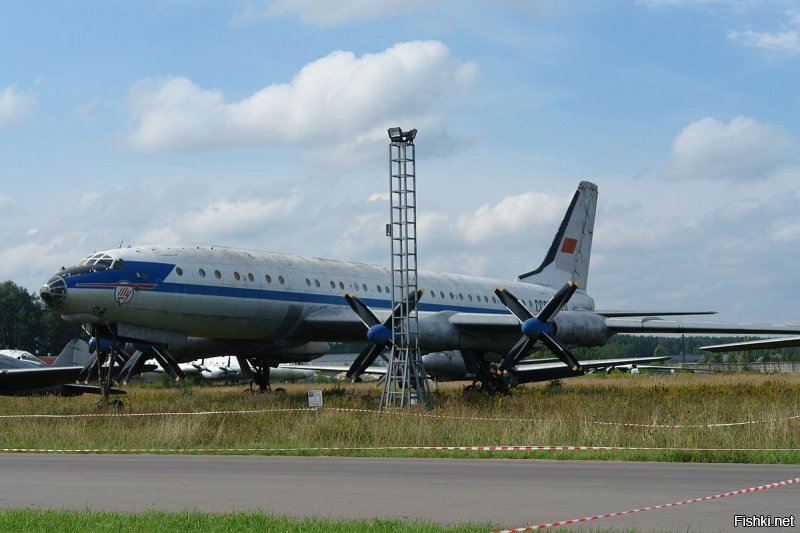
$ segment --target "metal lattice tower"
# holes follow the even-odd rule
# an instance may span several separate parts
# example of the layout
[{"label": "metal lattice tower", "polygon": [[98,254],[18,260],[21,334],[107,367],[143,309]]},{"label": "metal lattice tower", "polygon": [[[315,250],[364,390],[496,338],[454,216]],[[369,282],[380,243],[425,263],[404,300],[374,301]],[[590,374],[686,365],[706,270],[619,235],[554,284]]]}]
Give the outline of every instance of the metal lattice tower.
[{"label": "metal lattice tower", "polygon": [[392,310],[400,306],[400,311],[393,316],[391,327],[395,334],[388,364],[388,370],[380,408],[400,408],[418,403],[433,406],[418,341],[418,314],[416,305],[409,305],[411,300],[415,298],[418,290],[415,148],[413,141],[417,131],[402,132],[399,128],[390,128],[389,133],[391,141],[389,145],[390,167],[390,223],[386,229],[391,241],[391,278]]}]

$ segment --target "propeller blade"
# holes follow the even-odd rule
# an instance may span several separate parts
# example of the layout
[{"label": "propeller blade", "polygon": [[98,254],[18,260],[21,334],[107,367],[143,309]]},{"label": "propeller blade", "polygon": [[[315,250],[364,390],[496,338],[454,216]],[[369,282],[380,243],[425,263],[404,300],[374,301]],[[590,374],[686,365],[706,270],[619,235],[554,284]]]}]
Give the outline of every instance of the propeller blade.
[{"label": "propeller blade", "polygon": [[391,315],[382,323],[367,305],[362,302],[358,297],[346,294],[344,296],[348,303],[367,328],[367,337],[370,343],[365,346],[353,362],[345,375],[350,379],[360,376],[383,352],[386,347],[391,345],[393,333],[390,329],[393,321],[405,315],[415,308],[425,289],[421,289],[417,291],[410,291],[407,299],[399,303],[393,310]]},{"label": "propeller blade", "polygon": [[381,323],[369,307],[358,298],[352,295],[344,294],[344,297],[352,309],[356,313],[367,328],[370,328]]},{"label": "propeller blade", "polygon": [[143,352],[138,349],[127,361],[120,371],[118,378],[122,383],[126,383],[133,376],[138,374],[143,366],[146,359]]},{"label": "propeller blade", "polygon": [[512,294],[505,289],[495,289],[494,291],[500,300],[521,323],[533,317],[532,313]]},{"label": "propeller blade", "polygon": [[409,292],[408,298],[404,301],[400,302],[394,309],[391,317],[384,322],[384,325],[389,326],[391,325],[391,319],[393,318],[396,320],[405,315],[415,308],[425,289],[419,289],[421,290]]},{"label": "propeller blade", "polygon": [[522,336],[518,342],[512,348],[505,357],[498,368],[502,372],[506,371],[515,366],[528,350],[535,341],[527,336]]},{"label": "propeller blade", "polygon": [[246,358],[239,356],[235,356],[239,364],[242,376],[248,379],[253,379],[253,373],[250,365]]},{"label": "propeller blade", "polygon": [[354,361],[346,374],[347,377],[351,379],[360,375],[366,370],[383,351],[385,349],[385,345],[380,345],[371,343],[366,345]]},{"label": "propeller blade", "polygon": [[582,368],[577,360],[566,347],[563,346],[547,333],[542,333],[539,339],[552,352],[573,371],[577,373],[582,372]]},{"label": "propeller blade", "polygon": [[166,372],[177,381],[185,378],[185,375],[171,355],[166,350],[153,347],[153,354],[155,358]]},{"label": "propeller blade", "polygon": [[544,322],[550,321],[563,307],[569,300],[577,289],[578,287],[576,283],[571,281],[566,284],[552,297],[538,314],[536,318]]},{"label": "propeller blade", "polygon": [[90,378],[93,370],[95,369],[98,355],[96,351],[92,353],[92,354],[77,377],[76,382],[80,383],[85,382]]}]

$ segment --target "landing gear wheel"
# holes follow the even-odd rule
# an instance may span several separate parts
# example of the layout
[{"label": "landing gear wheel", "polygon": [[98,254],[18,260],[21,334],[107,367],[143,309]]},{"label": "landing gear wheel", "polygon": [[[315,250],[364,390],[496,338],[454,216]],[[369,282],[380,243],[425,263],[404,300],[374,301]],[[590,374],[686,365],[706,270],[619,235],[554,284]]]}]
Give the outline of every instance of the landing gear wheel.
[{"label": "landing gear wheel", "polygon": [[473,394],[477,392],[479,392],[479,387],[475,384],[471,384],[464,387],[463,391],[465,395]]},{"label": "landing gear wheel", "polygon": [[269,382],[270,366],[266,364],[258,363],[251,361],[253,377],[250,386],[251,393],[252,391],[253,384],[258,385],[258,392],[261,393],[271,392],[271,388]]},{"label": "landing gear wheel", "polygon": [[109,408],[111,409],[120,410],[120,411],[124,409],[124,402],[121,400],[116,400],[116,399],[109,402]]}]

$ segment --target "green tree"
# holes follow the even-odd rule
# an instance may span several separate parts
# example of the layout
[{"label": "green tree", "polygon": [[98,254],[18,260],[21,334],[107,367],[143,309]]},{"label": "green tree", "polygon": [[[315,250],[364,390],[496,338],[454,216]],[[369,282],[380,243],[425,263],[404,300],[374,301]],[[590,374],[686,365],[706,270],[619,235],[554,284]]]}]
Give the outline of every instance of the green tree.
[{"label": "green tree", "polygon": [[79,325],[65,322],[62,318],[47,308],[38,297],[11,281],[5,281],[0,284],[0,347],[24,350],[44,355],[48,353],[57,354],[68,340],[82,336],[82,331]]},{"label": "green tree", "polygon": [[0,286],[0,343],[3,347],[23,349],[28,351],[35,350],[38,332],[39,318],[41,314],[41,308],[37,306],[33,296],[23,288],[10,281],[5,281]]}]

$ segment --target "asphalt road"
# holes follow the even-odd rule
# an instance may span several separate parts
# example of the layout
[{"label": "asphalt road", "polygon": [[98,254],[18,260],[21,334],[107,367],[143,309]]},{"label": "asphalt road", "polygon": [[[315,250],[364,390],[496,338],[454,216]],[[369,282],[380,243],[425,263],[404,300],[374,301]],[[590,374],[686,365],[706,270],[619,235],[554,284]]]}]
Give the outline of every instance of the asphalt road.
[{"label": "asphalt road", "polygon": [[[705,496],[800,477],[799,466],[571,461],[300,457],[124,455],[64,455],[0,454],[0,508],[57,508],[129,511],[196,509],[206,512],[258,509],[281,515],[339,517],[397,517],[451,523],[462,521],[489,522],[499,527],[510,528],[594,515]],[[583,528],[639,528],[646,531],[768,531],[756,528],[734,528],[735,514],[785,516],[793,515],[800,521],[800,485],[792,485],[761,492],[591,522]]]}]

